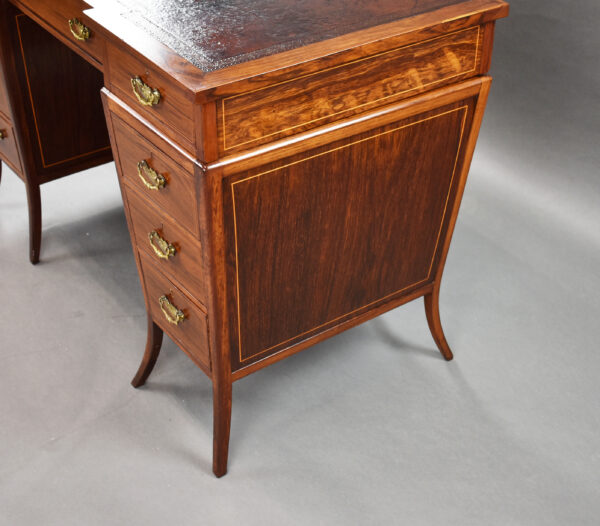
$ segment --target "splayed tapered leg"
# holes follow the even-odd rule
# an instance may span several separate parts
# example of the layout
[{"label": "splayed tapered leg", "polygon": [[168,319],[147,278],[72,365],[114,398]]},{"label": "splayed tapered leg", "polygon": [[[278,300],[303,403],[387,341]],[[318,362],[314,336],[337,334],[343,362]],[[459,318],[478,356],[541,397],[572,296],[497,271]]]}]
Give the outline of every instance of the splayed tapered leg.
[{"label": "splayed tapered leg", "polygon": [[29,212],[30,248],[30,263],[35,264],[39,263],[41,240],[41,231],[42,227],[40,186],[27,181],[26,186]]},{"label": "splayed tapered leg", "polygon": [[228,455],[230,432],[231,417],[232,397],[232,384],[230,380],[225,380],[213,379],[213,472],[217,477],[221,477],[227,473]]},{"label": "splayed tapered leg", "polygon": [[153,321],[149,316],[148,318],[148,327],[147,342],[143,359],[137,373],[131,383],[136,388],[145,384],[155,365],[160,352],[163,338],[163,331]]},{"label": "splayed tapered leg", "polygon": [[424,301],[426,314],[429,327],[434,340],[444,358],[448,361],[453,360],[453,354],[447,342],[442,328],[439,309],[439,286],[435,286],[433,291],[431,293],[424,296]]}]

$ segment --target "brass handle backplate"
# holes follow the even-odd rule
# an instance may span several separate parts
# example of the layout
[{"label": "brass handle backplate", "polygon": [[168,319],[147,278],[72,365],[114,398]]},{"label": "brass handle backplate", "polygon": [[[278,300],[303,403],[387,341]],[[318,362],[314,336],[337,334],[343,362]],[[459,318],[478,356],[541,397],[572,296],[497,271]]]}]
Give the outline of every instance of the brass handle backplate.
[{"label": "brass handle backplate", "polygon": [[159,258],[167,260],[176,254],[176,248],[171,244],[167,241],[161,237],[157,231],[153,231],[148,234],[149,242],[155,253]]},{"label": "brass handle backplate", "polygon": [[158,299],[160,307],[168,322],[173,324],[178,325],[185,320],[185,314],[174,305],[171,302],[165,294]]},{"label": "brass handle backplate", "polygon": [[4,140],[7,136],[6,132],[2,130],[0,130],[0,140]]},{"label": "brass handle backplate", "polygon": [[91,34],[89,28],[84,25],[79,19],[73,18],[68,21],[71,32],[76,39],[80,41],[86,41],[90,38]]},{"label": "brass handle backplate", "polygon": [[165,187],[166,183],[165,177],[157,172],[148,165],[147,161],[143,160],[137,164],[138,175],[146,187],[151,190],[158,190]]},{"label": "brass handle backplate", "polygon": [[155,106],[160,102],[161,98],[161,94],[159,90],[152,88],[142,81],[140,77],[138,76],[131,79],[131,83],[133,91],[136,97],[141,104],[147,106]]}]

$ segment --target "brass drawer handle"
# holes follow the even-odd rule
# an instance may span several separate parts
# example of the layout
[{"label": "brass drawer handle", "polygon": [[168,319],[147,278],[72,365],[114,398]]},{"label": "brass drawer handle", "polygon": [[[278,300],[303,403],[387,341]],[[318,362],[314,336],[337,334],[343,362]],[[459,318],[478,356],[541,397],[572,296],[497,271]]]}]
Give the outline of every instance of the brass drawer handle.
[{"label": "brass drawer handle", "polygon": [[91,34],[89,28],[84,25],[78,18],[73,18],[68,21],[71,32],[76,39],[80,41],[86,41],[90,38]]},{"label": "brass drawer handle", "polygon": [[157,231],[153,231],[148,234],[150,244],[152,247],[155,253],[159,258],[167,260],[176,254],[176,250],[174,246],[167,241],[161,237]]},{"label": "brass drawer handle", "polygon": [[158,89],[154,89],[149,86],[141,80],[142,79],[138,76],[131,79],[131,83],[133,91],[136,97],[141,104],[147,106],[155,106],[160,102],[161,98],[161,94]]},{"label": "brass drawer handle", "polygon": [[6,132],[2,130],[0,130],[0,140],[3,140],[8,137],[7,136]]},{"label": "brass drawer handle", "polygon": [[164,188],[166,184],[166,180],[165,177],[157,172],[148,165],[147,161],[143,160],[137,164],[138,175],[146,187],[151,190],[158,190]]},{"label": "brass drawer handle", "polygon": [[171,302],[165,294],[158,299],[162,311],[166,318],[168,322],[173,324],[178,325],[185,320],[185,314],[174,305]]}]

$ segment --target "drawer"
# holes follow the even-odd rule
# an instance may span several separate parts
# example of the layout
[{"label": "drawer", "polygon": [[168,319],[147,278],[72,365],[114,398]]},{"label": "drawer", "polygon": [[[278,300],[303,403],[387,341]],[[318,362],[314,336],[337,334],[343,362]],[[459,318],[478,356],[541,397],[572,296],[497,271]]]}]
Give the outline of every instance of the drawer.
[{"label": "drawer", "polygon": [[484,29],[476,26],[412,44],[298,77],[272,83],[250,91],[226,97],[218,104],[218,131],[220,152],[228,153],[253,147],[410,97],[479,74],[481,66]]},{"label": "drawer", "polygon": [[0,115],[0,158],[8,162],[8,163],[16,172],[20,173],[22,169],[19,152],[18,151],[14,131],[10,122]]},{"label": "drawer", "polygon": [[[149,62],[143,61],[120,49],[109,44],[108,51],[109,89],[136,111],[155,124],[158,119],[162,124],[161,129],[169,136],[189,150],[194,150],[194,105],[191,92],[188,99],[185,89],[177,85],[173,79],[166,76],[157,68]],[[137,92],[132,85],[132,80],[138,78],[148,89],[148,93],[159,94],[158,102],[154,104],[150,95],[144,98],[143,92],[144,88],[138,87]],[[136,92],[145,100],[147,105],[140,101]]]},{"label": "drawer", "polygon": [[39,0],[35,1],[29,0],[24,0],[23,4],[31,9],[39,18],[52,27],[68,45],[86,59],[90,58],[103,65],[104,59],[105,39],[97,29],[95,22],[86,16],[83,11],[91,8],[84,0]]},{"label": "drawer", "polygon": [[[114,135],[121,167],[120,173],[128,186],[137,190],[154,205],[155,209],[161,214],[166,214],[172,218],[174,223],[185,228],[199,238],[196,187],[193,174],[193,167],[191,163],[185,168],[178,164],[168,155],[156,147],[152,142],[153,134],[145,128],[143,132],[145,136],[122,121],[117,116],[113,115],[113,125]],[[159,175],[164,179],[164,186],[154,189],[149,189],[144,181],[149,182]]]},{"label": "drawer", "polygon": [[150,256],[162,273],[174,277],[193,298],[202,303],[206,304],[206,293],[205,274],[202,262],[202,248],[199,242],[192,237],[184,230],[165,218],[155,207],[151,207],[133,191],[129,191],[127,197],[135,242],[138,249]]},{"label": "drawer", "polygon": [[[208,373],[210,369],[210,359],[208,339],[208,323],[206,313],[193,302],[174,282],[167,278],[144,252],[140,252],[141,267],[146,298],[149,310],[154,321],[202,368]],[[177,324],[173,323],[177,318],[176,312],[178,309],[184,318]]]}]

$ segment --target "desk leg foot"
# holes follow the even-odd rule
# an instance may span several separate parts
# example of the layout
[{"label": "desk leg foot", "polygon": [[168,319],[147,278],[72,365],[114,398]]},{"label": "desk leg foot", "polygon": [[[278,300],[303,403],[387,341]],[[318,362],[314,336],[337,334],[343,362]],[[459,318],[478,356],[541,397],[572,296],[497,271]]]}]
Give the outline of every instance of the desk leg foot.
[{"label": "desk leg foot", "polygon": [[151,373],[154,367],[161,349],[163,337],[163,331],[153,321],[149,315],[148,320],[148,328],[147,341],[144,356],[137,373],[136,374],[131,383],[135,388],[143,386]]},{"label": "desk leg foot", "polygon": [[41,239],[42,220],[41,217],[41,205],[40,188],[38,184],[27,182],[26,185],[28,202],[29,214],[30,246],[30,262],[35,265],[39,262]]},{"label": "desk leg foot", "polygon": [[216,377],[213,382],[213,472],[218,479],[227,473],[228,454],[230,433],[232,398],[232,384],[231,380],[220,380]]},{"label": "desk leg foot", "polygon": [[443,357],[448,361],[453,360],[453,354],[447,342],[442,328],[439,309],[439,285],[436,285],[431,293],[424,296],[425,309],[428,323],[431,333],[436,344]]}]

